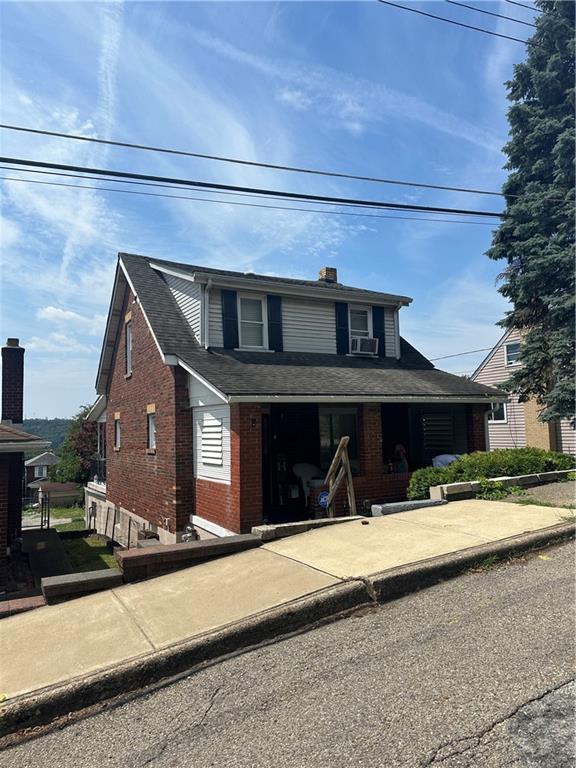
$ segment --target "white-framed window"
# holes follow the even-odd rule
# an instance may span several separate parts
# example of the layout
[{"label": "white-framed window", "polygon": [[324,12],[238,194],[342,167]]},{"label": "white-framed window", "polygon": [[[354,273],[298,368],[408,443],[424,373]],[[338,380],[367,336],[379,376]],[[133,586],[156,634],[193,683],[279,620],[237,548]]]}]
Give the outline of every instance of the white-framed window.
[{"label": "white-framed window", "polygon": [[238,297],[238,309],[239,343],[241,348],[254,349],[268,349],[267,317],[265,298],[260,296],[240,295]]},{"label": "white-framed window", "polygon": [[37,478],[43,478],[47,476],[47,466],[43,465],[39,465],[41,466],[35,466],[34,469],[34,477]]},{"label": "white-framed window", "polygon": [[503,423],[507,422],[507,408],[505,403],[491,403],[491,409],[488,416],[488,420],[494,422],[499,423],[497,422]]},{"label": "white-framed window", "polygon": [[147,413],[147,448],[150,450],[156,450],[156,415],[155,411]]},{"label": "white-framed window", "polygon": [[119,417],[114,418],[114,448],[118,450],[121,446],[121,422]]},{"label": "white-framed window", "polygon": [[130,319],[125,325],[125,373],[128,377],[132,372],[132,322]]},{"label": "white-framed window", "polygon": [[519,364],[520,348],[520,344],[521,343],[517,342],[505,344],[505,358],[507,366]]},{"label": "white-framed window", "polygon": [[365,338],[372,337],[372,314],[370,309],[366,307],[349,306],[349,324],[350,338],[358,337]]}]

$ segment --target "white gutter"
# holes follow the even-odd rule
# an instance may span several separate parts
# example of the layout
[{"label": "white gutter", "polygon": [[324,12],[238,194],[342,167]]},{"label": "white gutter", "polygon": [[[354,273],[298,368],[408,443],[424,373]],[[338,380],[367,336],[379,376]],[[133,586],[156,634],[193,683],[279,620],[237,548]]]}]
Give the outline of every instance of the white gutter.
[{"label": "white gutter", "polygon": [[395,304],[405,306],[413,302],[411,297],[368,291],[364,294],[344,288],[331,288],[321,285],[315,286],[301,285],[262,279],[252,279],[250,273],[243,276],[220,275],[201,271],[190,273],[172,268],[168,268],[156,262],[150,262],[150,266],[154,269],[192,282],[206,283],[211,279],[215,285],[227,288],[262,291],[267,290],[273,293],[320,298],[329,301],[343,301],[386,305]]},{"label": "white gutter", "polygon": [[311,403],[438,403],[484,404],[488,407],[493,402],[506,402],[507,398],[489,395],[482,398],[478,396],[419,396],[412,395],[398,396],[368,395],[243,395],[231,395],[226,399],[231,403],[251,402],[256,403],[288,403],[292,402]]},{"label": "white gutter", "polygon": [[31,440],[29,441],[0,442],[0,453],[10,452],[8,453],[18,452],[22,452],[33,449],[34,450],[41,448],[46,448],[50,447],[51,443],[50,441],[40,440]]},{"label": "white gutter", "polygon": [[399,311],[402,305],[398,303],[398,305],[394,312],[395,339],[396,355],[396,359],[400,359],[401,355],[400,337],[399,324]]}]

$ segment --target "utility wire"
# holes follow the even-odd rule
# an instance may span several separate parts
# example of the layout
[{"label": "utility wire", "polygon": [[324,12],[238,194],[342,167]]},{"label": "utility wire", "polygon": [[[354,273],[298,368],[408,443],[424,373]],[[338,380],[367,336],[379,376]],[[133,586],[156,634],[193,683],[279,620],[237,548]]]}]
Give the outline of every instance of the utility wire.
[{"label": "utility wire", "polygon": [[536,28],[535,24],[522,20],[521,20],[494,12],[474,7],[456,0],[444,0],[449,4],[462,7],[471,10],[488,15],[504,19],[528,26]]},{"label": "utility wire", "polygon": [[[19,168],[15,169],[9,166],[0,165],[0,170],[5,170],[12,171],[16,170],[20,173],[37,174],[95,181],[101,181],[98,177],[88,175],[50,171],[46,171],[28,168]],[[150,187],[173,190],[187,190],[189,187],[173,184],[164,184],[158,183],[133,181],[124,179],[110,178],[105,180],[111,183]],[[258,195],[241,192],[233,192],[218,190],[212,190],[213,193],[227,196],[255,198],[257,199],[284,200],[284,198],[272,195]],[[361,204],[343,203],[337,205],[349,208],[371,208]],[[320,204],[314,202],[313,205]]]},{"label": "utility wire", "polygon": [[429,218],[414,216],[399,216],[319,209],[290,207],[222,200],[181,195],[169,195],[161,193],[146,192],[89,185],[83,185],[60,182],[52,182],[3,176],[0,180],[37,184],[78,189],[84,189],[127,194],[174,199],[181,199],[229,205],[279,210],[298,211],[313,214],[317,213],[399,220],[404,221],[423,221],[439,223],[478,224],[488,226],[495,226],[489,222],[479,221],[473,221],[462,219],[451,219]]},{"label": "utility wire", "polygon": [[534,6],[530,6],[526,4],[519,2],[515,0],[504,0],[507,2],[511,4],[525,8],[526,8],[532,11],[540,14],[544,12],[543,11]]},{"label": "utility wire", "polygon": [[415,187],[486,195],[503,196],[502,192],[466,188],[382,178],[316,169],[280,165],[215,155],[211,155],[194,152],[161,147],[82,136],[53,131],[37,129],[0,123],[1,129],[62,138],[113,146],[203,159],[268,169],[347,179],[377,183]]},{"label": "utility wire", "polygon": [[494,347],[490,347],[488,348],[484,348],[472,350],[464,352],[451,354],[435,358],[430,358],[430,361],[435,361],[450,358],[462,356],[476,353],[490,350]]},{"label": "utility wire", "polygon": [[409,7],[392,2],[389,0],[377,0],[377,2],[390,6],[431,18],[486,34],[526,44],[539,45],[538,43],[506,35],[481,28],[436,15],[414,8]]},{"label": "utility wire", "polygon": [[408,204],[394,202],[335,197],[249,187],[159,176],[106,169],[94,168],[6,157],[0,157],[0,163],[5,163],[12,166],[21,166],[85,173],[98,176],[102,176],[168,183],[201,189],[243,192],[260,196],[273,195],[284,199],[332,204],[358,204],[366,207],[421,212],[477,216],[495,218],[504,218],[506,214],[502,212],[494,212]]}]

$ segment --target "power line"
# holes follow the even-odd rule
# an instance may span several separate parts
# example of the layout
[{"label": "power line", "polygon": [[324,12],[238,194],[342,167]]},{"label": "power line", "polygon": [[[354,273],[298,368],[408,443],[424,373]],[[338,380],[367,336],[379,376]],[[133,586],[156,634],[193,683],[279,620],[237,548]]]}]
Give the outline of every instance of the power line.
[{"label": "power line", "polygon": [[532,11],[540,14],[544,12],[543,11],[533,6],[530,6],[526,4],[519,2],[515,0],[504,0],[507,2],[511,4],[525,8],[526,8]]},{"label": "power line", "polygon": [[471,10],[488,15],[504,19],[528,26],[536,28],[535,24],[522,20],[521,20],[494,12],[474,7],[456,0],[444,0],[449,4],[462,7]]},{"label": "power line", "polygon": [[464,352],[447,355],[435,358],[430,358],[430,362],[434,361],[450,358],[462,356],[476,353],[490,350],[494,347],[490,347],[488,348],[484,348],[472,350]]},{"label": "power line", "polygon": [[30,179],[25,179],[13,177],[0,177],[0,180],[37,184],[78,189],[84,189],[127,194],[174,199],[181,199],[212,203],[278,210],[297,211],[313,214],[317,213],[399,220],[404,221],[422,221],[438,223],[475,224],[477,225],[494,226],[488,222],[459,219],[451,219],[429,218],[414,216],[398,216],[378,214],[371,214],[333,210],[279,206],[251,203],[244,203],[235,201],[217,200],[208,198],[147,192],[87,185],[72,184],[61,182],[52,182]]},{"label": "power line", "polygon": [[421,212],[479,216],[494,218],[505,218],[505,213],[408,204],[401,203],[350,198],[343,198],[250,187],[167,177],[113,170],[70,165],[6,157],[0,157],[0,163],[5,163],[12,166],[17,165],[83,173],[99,176],[107,176],[182,185],[199,189],[220,190],[249,193],[258,196],[274,195],[284,199],[340,205],[353,204],[358,204],[366,207]]},{"label": "power line", "polygon": [[538,45],[538,43],[506,35],[470,25],[423,11],[419,9],[409,7],[392,2],[389,0],[376,0],[380,3],[407,11],[455,25],[486,34],[526,44]]},{"label": "power line", "polygon": [[[100,181],[100,179],[89,175],[68,173],[52,171],[46,171],[29,168],[21,168],[15,169],[9,166],[0,165],[0,170],[6,170],[11,171],[16,170],[20,173],[38,174],[45,175],[95,181]],[[175,184],[164,184],[148,182],[144,182],[113,178],[108,178],[107,182],[118,184],[125,184],[175,190],[186,190],[188,187]],[[212,190],[212,192],[221,195],[246,197],[259,199],[262,198],[272,200],[282,200],[285,198],[272,195],[257,195],[240,192],[234,192],[218,190]],[[349,208],[371,208],[361,204],[343,203],[337,205]],[[315,205],[320,204],[313,202],[311,204]],[[487,222],[489,226],[493,225]]]},{"label": "power line", "polygon": [[275,170],[347,179],[377,183],[451,191],[486,195],[503,196],[502,192],[466,188],[382,178],[300,167],[287,166],[215,155],[211,155],[188,151],[161,147],[81,136],[53,131],[37,129],[0,123],[0,129],[50,136],[100,144],[196,158]]}]

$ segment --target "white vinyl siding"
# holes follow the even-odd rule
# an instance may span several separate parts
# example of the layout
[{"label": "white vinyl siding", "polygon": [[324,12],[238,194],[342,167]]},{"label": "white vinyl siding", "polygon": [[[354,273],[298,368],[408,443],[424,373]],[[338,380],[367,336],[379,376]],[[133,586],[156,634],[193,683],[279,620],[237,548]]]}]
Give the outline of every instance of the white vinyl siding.
[{"label": "white vinyl siding", "polygon": [[560,442],[559,450],[564,453],[568,453],[573,455],[576,454],[576,432],[568,420],[562,420],[559,425],[559,444]]},{"label": "white vinyl siding", "polygon": [[335,306],[333,302],[325,302],[312,299],[301,299],[283,296],[282,303],[283,347],[285,352],[308,352],[336,354],[336,331]]},{"label": "white vinyl siding", "polygon": [[166,273],[164,277],[176,302],[182,313],[190,325],[198,342],[201,343],[201,309],[202,305],[201,298],[201,294],[202,290],[201,285]]},{"label": "white vinyl siding", "polygon": [[[523,404],[519,403],[517,396],[511,395],[506,408],[507,422],[488,421],[489,450],[504,448],[524,447],[526,443],[525,420]],[[507,380],[511,373],[510,368],[506,366],[505,349],[505,344],[519,340],[519,336],[515,333],[511,333],[497,347],[474,377],[474,381],[489,386],[497,387]]]},{"label": "white vinyl siding", "polygon": [[230,482],[230,411],[227,405],[193,408],[194,430],[194,471],[197,478],[226,482]]},{"label": "white vinyl siding", "polygon": [[395,310],[392,308],[385,308],[384,313],[384,324],[386,355],[386,357],[396,357],[397,353],[397,337],[395,319]]},{"label": "white vinyl siding", "polygon": [[216,347],[223,347],[223,331],[222,318],[221,295],[221,290],[212,288],[209,294],[209,345]]}]

